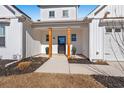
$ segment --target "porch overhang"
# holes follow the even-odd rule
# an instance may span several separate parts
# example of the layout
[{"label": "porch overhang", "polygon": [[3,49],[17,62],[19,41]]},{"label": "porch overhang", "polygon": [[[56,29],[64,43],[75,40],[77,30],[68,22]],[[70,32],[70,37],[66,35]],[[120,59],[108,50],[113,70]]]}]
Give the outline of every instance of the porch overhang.
[{"label": "porch overhang", "polygon": [[53,35],[52,37],[54,30],[60,29],[64,29],[61,31],[65,30],[67,32],[65,32],[67,36],[67,57],[69,60],[71,53],[71,33],[73,30],[73,28],[79,30],[80,30],[83,25],[88,25],[89,21],[85,20],[86,21],[80,20],[78,20],[74,21],[76,20],[72,20],[70,21],[48,21],[50,22],[46,21],[42,22],[41,21],[37,22],[33,22],[32,24],[32,28],[33,28],[35,32],[36,30],[43,31],[48,31],[48,35],[49,39],[48,43],[49,53],[48,51],[49,57],[49,58],[52,57],[52,51],[53,53],[52,48],[53,50],[52,46],[53,48],[52,44],[53,40]]},{"label": "porch overhang", "polygon": [[78,28],[82,25],[84,24],[88,24],[89,22],[88,21],[84,21],[80,20],[81,21],[48,21],[40,22],[42,21],[37,22],[33,22],[32,25],[33,30],[34,29],[43,28],[47,28],[45,27],[50,28],[48,27],[56,28],[60,28],[58,27],[62,28],[60,27],[65,28],[69,27],[74,28],[72,27],[77,28]]},{"label": "porch overhang", "polygon": [[114,26],[119,27],[120,27],[124,26],[124,18],[118,18],[116,19],[104,19],[100,20],[99,25],[100,26],[105,26],[108,27],[106,26],[111,27],[116,27]]}]

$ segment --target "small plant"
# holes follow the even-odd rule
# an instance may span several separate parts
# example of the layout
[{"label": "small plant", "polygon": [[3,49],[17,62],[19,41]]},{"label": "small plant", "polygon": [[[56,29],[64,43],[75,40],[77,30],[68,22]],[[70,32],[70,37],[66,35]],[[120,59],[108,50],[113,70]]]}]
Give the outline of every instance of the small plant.
[{"label": "small plant", "polygon": [[32,62],[28,61],[24,62],[20,62],[16,67],[20,70],[23,71],[27,69],[28,69]]},{"label": "small plant", "polygon": [[45,51],[46,49],[46,54],[48,54],[49,48],[47,46],[46,48]]},{"label": "small plant", "polygon": [[75,55],[77,50],[76,47],[72,47],[72,54]]}]

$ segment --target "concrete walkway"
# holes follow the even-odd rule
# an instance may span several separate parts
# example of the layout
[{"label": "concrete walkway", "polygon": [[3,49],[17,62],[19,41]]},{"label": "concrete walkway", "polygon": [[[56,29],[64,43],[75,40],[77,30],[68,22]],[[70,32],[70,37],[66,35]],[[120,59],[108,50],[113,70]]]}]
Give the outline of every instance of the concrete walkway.
[{"label": "concrete walkway", "polygon": [[118,65],[117,63],[116,66],[113,66],[113,64],[116,64],[112,62],[108,65],[101,65],[87,64],[70,64],[70,72],[73,74],[80,74],[95,75],[99,75],[114,76],[119,76],[124,77],[124,70],[121,69]]},{"label": "concrete walkway", "polygon": [[[53,73],[59,73],[74,74],[80,74],[95,75],[104,75],[109,76],[107,75],[112,76],[123,76],[124,78],[124,71],[117,62],[109,62],[109,65],[103,65],[87,64],[72,64],[68,63],[68,61],[65,55],[53,55],[52,58],[51,58],[38,69],[35,72]],[[121,66],[123,66],[124,69],[124,62],[120,62]]]},{"label": "concrete walkway", "polygon": [[38,69],[37,68],[36,72],[40,72],[53,73],[69,73],[69,66],[66,56],[61,54],[62,55],[52,55],[52,58],[51,58]]}]

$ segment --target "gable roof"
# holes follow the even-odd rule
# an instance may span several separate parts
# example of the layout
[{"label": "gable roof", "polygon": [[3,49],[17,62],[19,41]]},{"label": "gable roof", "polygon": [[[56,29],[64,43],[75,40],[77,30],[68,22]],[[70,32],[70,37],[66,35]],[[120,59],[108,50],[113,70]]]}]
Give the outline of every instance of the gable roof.
[{"label": "gable roof", "polygon": [[30,17],[25,13],[18,8],[14,5],[10,5],[20,13],[24,15],[30,19],[32,18]]},{"label": "gable roof", "polygon": [[86,17],[90,17],[88,16],[92,15],[93,12],[95,16],[96,15],[108,5],[99,5],[89,13]]}]

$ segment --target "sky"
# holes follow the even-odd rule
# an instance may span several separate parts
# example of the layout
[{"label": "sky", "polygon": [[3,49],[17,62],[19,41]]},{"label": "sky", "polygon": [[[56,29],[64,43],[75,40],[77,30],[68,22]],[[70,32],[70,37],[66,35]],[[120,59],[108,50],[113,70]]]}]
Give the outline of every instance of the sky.
[{"label": "sky", "polygon": [[[33,19],[31,20],[36,20],[40,19],[40,11],[39,7],[38,7],[35,5],[17,5],[17,7],[25,13]],[[97,5],[80,5],[79,9],[78,10],[78,18],[82,18],[89,14],[92,10],[94,10],[95,7],[96,9]]]}]

